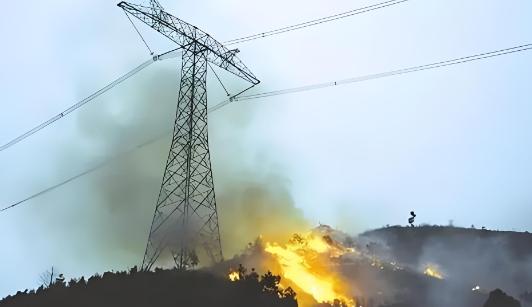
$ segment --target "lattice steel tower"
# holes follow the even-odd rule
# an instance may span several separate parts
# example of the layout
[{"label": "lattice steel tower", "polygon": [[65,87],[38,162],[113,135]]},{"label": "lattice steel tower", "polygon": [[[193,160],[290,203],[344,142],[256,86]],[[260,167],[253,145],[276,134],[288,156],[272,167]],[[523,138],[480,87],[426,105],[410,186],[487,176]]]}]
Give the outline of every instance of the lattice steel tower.
[{"label": "lattice steel tower", "polygon": [[207,122],[207,91],[206,86],[207,64],[211,63],[255,85],[260,82],[236,56],[236,51],[228,49],[205,32],[167,13],[157,1],[151,0],[148,6],[121,2],[117,5],[127,13],[135,17],[176,43],[182,50],[182,65],[180,87],[172,141],[157,202],[142,266],[143,270],[150,270],[158,262],[172,260],[179,269],[192,267],[197,260],[197,247],[202,246],[207,256],[214,262],[222,261],[222,254],[218,222],[218,217],[209,152]]}]

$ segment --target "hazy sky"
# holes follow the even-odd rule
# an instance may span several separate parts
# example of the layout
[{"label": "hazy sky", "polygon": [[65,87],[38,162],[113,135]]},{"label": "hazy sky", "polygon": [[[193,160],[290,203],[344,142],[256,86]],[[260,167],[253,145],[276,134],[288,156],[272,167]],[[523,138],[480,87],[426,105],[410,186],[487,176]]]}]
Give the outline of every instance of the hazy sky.
[{"label": "hazy sky", "polygon": [[[485,226],[494,229],[530,230],[532,226],[532,158],[532,105],[530,81],[532,77],[532,51],[474,63],[309,92],[274,97],[231,105],[211,115],[210,133],[214,171],[244,165],[247,178],[259,177],[282,182],[290,200],[311,223],[327,223],[353,233],[388,224],[404,224],[410,210],[416,210],[419,223]],[[262,82],[258,92],[381,72],[515,46],[532,42],[532,2],[527,0],[412,0],[396,6],[307,29],[238,45],[240,57]],[[2,71],[0,75],[0,144],[54,115],[150,57],[125,16],[113,0],[44,1],[30,0],[5,2],[0,25]],[[117,267],[104,261],[112,258],[112,241],[107,253],[94,255],[84,240],[97,240],[112,223],[114,232],[126,232],[121,225],[133,222],[114,219],[111,197],[94,195],[107,188],[106,195],[129,194],[111,185],[96,184],[104,180],[119,181],[132,190],[148,185],[150,193],[120,201],[142,207],[149,221],[154,206],[167,144],[159,144],[157,149],[145,148],[130,161],[143,176],[141,181],[132,179],[131,167],[112,166],[0,215],[0,297],[16,290],[38,284],[38,275],[54,263],[73,276]],[[170,128],[177,94],[179,60],[170,60],[151,67],[112,92],[50,128],[0,154],[0,207],[4,206],[55,183]],[[361,7],[379,1],[280,1],[211,0],[199,1],[161,1],[167,10],[223,41]],[[145,27],[140,27],[152,47],[160,53],[173,46]],[[220,87],[209,81],[209,100],[211,104],[224,99]],[[133,253],[123,264],[134,265],[139,253]],[[218,175],[217,186],[224,186],[228,176]],[[137,226],[145,233],[149,226],[142,219]],[[140,251],[145,241],[131,242]],[[88,205],[102,209],[98,211],[86,212]],[[68,245],[62,240],[67,232],[71,236]],[[228,84],[238,83],[225,75]]]}]

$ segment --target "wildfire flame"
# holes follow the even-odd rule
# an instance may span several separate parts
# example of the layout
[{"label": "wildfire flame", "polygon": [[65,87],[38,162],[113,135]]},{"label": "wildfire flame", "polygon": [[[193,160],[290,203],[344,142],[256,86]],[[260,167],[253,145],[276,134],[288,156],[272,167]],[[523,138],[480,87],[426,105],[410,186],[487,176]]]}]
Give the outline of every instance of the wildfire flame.
[{"label": "wildfire flame", "polygon": [[232,281],[236,281],[240,280],[240,274],[238,273],[239,272],[233,271],[229,273],[228,278]]},{"label": "wildfire flame", "polygon": [[[347,285],[332,269],[332,259],[337,258],[348,252],[352,252],[352,249],[346,248],[334,241],[330,237],[311,234],[304,236],[295,234],[286,244],[283,244],[266,242],[264,250],[268,253],[273,256],[281,270],[280,274],[289,285],[309,295],[319,303],[332,303],[336,300],[342,301],[348,306],[355,306],[355,301],[346,294]],[[304,302],[300,302],[301,306],[307,305]]]},{"label": "wildfire flame", "polygon": [[[305,235],[295,234],[286,242],[260,236],[254,243],[250,243],[244,254],[251,265],[263,272],[268,271],[281,277],[282,283],[277,284],[280,289],[292,288],[297,294],[298,307],[308,307],[323,303],[335,306],[356,307],[365,301],[351,275],[349,284],[340,273],[340,268],[344,268],[344,265],[359,265],[366,268],[373,267],[373,272],[387,272],[407,270],[411,271],[416,269],[402,266],[392,259],[383,260],[371,249],[355,249],[347,246],[361,246],[341,233],[336,232],[327,227],[321,225]],[[441,280],[445,278],[438,265],[428,264],[422,268],[422,273],[429,277]],[[238,281],[245,276],[245,269],[241,266],[239,270],[229,269],[228,278],[232,281]],[[377,291],[379,299],[385,300],[383,291]],[[472,291],[479,291],[480,287],[476,286]]]},{"label": "wildfire flame", "polygon": [[443,278],[443,274],[439,271],[437,267],[430,265],[429,265],[425,268],[424,273],[424,274],[430,277],[442,280]]}]

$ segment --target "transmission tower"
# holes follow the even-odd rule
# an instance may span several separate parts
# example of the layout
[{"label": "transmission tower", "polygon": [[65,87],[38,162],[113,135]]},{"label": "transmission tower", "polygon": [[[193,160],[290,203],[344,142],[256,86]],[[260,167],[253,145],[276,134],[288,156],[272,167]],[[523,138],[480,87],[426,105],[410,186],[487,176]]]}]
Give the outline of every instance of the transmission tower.
[{"label": "transmission tower", "polygon": [[198,262],[197,249],[201,246],[208,257],[214,262],[222,261],[222,254],[217,211],[209,151],[207,124],[207,96],[206,79],[208,62],[215,65],[249,82],[254,86],[260,82],[253,74],[236,56],[237,50],[230,50],[206,33],[194,26],[164,11],[158,1],[150,0],[148,6],[121,2],[117,6],[176,43],[182,51],[181,79],[172,141],[157,202],[142,266],[143,270],[151,270],[156,262],[167,264],[168,259],[180,269],[188,269]]}]

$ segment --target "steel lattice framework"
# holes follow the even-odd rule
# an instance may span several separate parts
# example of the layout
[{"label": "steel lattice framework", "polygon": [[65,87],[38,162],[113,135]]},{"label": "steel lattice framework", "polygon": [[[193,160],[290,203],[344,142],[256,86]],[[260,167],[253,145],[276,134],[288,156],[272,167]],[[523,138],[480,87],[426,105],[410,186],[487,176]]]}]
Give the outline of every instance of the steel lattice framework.
[{"label": "steel lattice framework", "polygon": [[206,254],[214,263],[223,260],[217,210],[208,142],[207,107],[207,90],[206,86],[207,66],[209,62],[255,85],[260,82],[236,56],[236,52],[228,49],[201,30],[165,12],[157,1],[151,0],[149,6],[138,5],[122,2],[118,4],[125,12],[135,17],[178,44],[183,52],[180,88],[172,141],[157,202],[142,266],[144,270],[151,270],[158,260],[171,258],[179,269],[187,269],[197,262],[196,248],[200,246],[204,248]]}]

